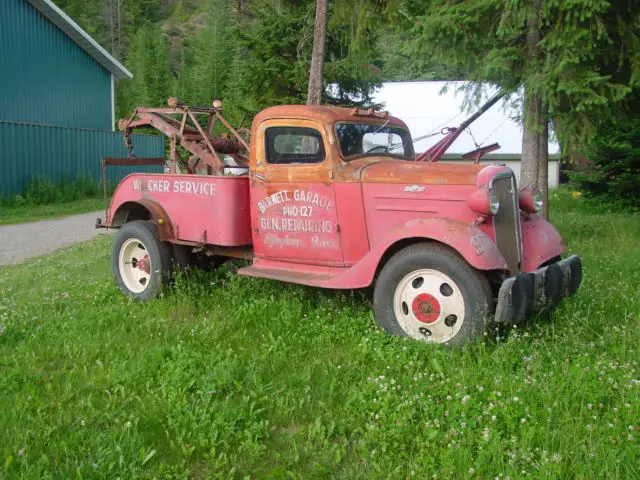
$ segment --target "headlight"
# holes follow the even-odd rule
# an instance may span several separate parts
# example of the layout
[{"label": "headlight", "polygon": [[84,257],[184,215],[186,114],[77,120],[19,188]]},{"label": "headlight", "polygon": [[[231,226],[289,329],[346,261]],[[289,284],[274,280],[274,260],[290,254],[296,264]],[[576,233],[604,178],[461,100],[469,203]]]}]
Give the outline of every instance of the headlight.
[{"label": "headlight", "polygon": [[500,203],[497,193],[494,189],[490,189],[490,210],[492,215],[496,215],[499,211]]},{"label": "headlight", "polygon": [[537,213],[539,213],[543,210],[544,202],[542,194],[538,191],[537,190],[534,199],[534,206],[536,210]]},{"label": "headlight", "polygon": [[470,209],[480,215],[485,217],[497,214],[499,207],[499,200],[496,193],[490,190],[486,187],[479,189],[472,193],[467,202]]},{"label": "headlight", "polygon": [[519,193],[519,205],[522,210],[528,213],[538,213],[542,210],[544,203],[543,198],[540,192],[532,185],[529,185],[522,188]]}]

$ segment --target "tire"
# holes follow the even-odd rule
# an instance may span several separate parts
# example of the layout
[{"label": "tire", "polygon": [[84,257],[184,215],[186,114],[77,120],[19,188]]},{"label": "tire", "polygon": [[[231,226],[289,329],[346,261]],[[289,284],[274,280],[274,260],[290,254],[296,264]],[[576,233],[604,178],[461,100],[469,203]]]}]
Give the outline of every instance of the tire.
[{"label": "tire", "polygon": [[487,278],[467,264],[465,260],[448,247],[432,243],[413,244],[395,254],[383,268],[375,284],[374,297],[374,308],[376,321],[380,328],[392,334],[407,336],[417,340],[443,344],[449,346],[458,346],[482,335],[486,325],[488,315],[494,311],[494,301]]},{"label": "tire", "polygon": [[161,241],[156,227],[152,222],[137,220],[125,224],[118,232],[114,240],[112,251],[112,269],[117,286],[128,296],[141,301],[149,301],[155,299],[161,293],[163,286],[169,279],[172,265],[170,251],[167,245]]}]

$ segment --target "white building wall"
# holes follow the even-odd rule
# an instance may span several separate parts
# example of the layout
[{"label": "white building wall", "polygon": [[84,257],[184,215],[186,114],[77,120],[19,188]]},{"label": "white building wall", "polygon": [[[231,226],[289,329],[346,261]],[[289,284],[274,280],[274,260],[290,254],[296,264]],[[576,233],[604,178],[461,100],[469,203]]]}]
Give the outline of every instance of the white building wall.
[{"label": "white building wall", "polygon": [[[456,127],[478,109],[480,105],[490,98],[495,93],[495,88],[488,85],[483,87],[482,101],[475,105],[469,105],[464,89],[469,87],[469,82],[457,81],[450,82],[436,81],[424,81],[420,82],[386,82],[372,95],[373,102],[384,105],[382,109],[403,120],[408,126],[414,139],[428,134],[440,132],[443,127]],[[503,99],[486,112],[458,137],[448,150],[447,154],[463,154],[477,148],[476,143],[482,146],[499,143],[502,148],[495,153],[515,156],[518,159],[522,154],[522,127],[518,118],[521,113],[517,103]],[[414,148],[416,152],[423,152],[442,138],[441,134],[415,142]],[[551,137],[549,144],[549,154],[559,154],[559,146]]]},{"label": "white building wall", "polygon": [[[504,164],[513,170],[519,186],[523,186],[520,183],[520,179],[521,161],[517,160],[497,160],[487,159],[485,160],[481,160],[481,164],[489,165],[491,164],[500,163]],[[560,162],[556,159],[550,159],[548,168],[549,188],[555,188],[559,186]],[[471,163],[471,161],[453,160],[440,160],[440,163]]]}]

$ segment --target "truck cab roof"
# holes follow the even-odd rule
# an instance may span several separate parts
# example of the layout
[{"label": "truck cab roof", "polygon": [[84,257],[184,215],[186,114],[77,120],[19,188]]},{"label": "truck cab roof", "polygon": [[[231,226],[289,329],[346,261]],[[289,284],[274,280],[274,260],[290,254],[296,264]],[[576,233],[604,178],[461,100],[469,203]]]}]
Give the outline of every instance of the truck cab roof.
[{"label": "truck cab roof", "polygon": [[357,122],[378,123],[382,124],[386,123],[408,129],[406,125],[403,121],[384,112],[373,112],[370,110],[361,110],[353,108],[330,106],[323,105],[319,106],[297,105],[280,105],[267,108],[261,111],[254,119],[254,126],[268,119],[283,118],[314,119],[324,123],[332,124],[338,122]]}]

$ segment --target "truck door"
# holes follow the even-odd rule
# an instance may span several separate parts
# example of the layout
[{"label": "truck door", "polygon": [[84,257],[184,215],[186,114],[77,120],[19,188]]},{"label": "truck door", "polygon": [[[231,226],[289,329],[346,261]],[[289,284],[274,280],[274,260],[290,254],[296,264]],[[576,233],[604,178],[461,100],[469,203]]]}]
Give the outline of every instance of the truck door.
[{"label": "truck door", "polygon": [[292,262],[327,265],[336,265],[342,262],[333,177],[333,162],[322,124],[306,120],[279,119],[264,121],[257,131],[255,141],[255,156],[251,177],[251,200],[254,253],[259,257]]}]

